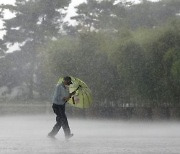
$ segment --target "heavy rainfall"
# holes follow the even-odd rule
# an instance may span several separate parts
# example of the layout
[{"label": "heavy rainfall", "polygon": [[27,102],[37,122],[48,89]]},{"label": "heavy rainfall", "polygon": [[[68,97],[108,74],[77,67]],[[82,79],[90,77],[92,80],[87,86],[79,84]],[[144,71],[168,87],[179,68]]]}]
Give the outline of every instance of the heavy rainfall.
[{"label": "heavy rainfall", "polygon": [[[180,36],[180,0],[141,0],[137,1],[123,0],[75,0],[31,0],[20,0],[6,1],[0,0],[0,21],[2,25],[0,31],[0,135],[0,154],[127,154],[178,154],[180,150]],[[8,13],[12,17],[7,17]]]}]

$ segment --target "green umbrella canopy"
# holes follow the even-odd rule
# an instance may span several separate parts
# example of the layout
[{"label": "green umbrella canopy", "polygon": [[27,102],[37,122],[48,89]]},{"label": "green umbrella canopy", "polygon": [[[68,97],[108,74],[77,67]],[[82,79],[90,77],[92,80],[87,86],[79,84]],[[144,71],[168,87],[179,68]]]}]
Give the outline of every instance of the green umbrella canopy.
[{"label": "green umbrella canopy", "polygon": [[[75,107],[82,108],[82,109],[85,108],[89,108],[91,106],[92,102],[92,95],[91,91],[85,82],[84,82],[78,78],[74,77],[71,76],[71,79],[72,83],[69,87],[69,89],[70,93],[74,91],[76,91],[75,95],[73,95],[69,101],[67,102],[71,105]],[[58,82],[58,84],[59,84],[63,82],[63,78],[60,78]]]}]

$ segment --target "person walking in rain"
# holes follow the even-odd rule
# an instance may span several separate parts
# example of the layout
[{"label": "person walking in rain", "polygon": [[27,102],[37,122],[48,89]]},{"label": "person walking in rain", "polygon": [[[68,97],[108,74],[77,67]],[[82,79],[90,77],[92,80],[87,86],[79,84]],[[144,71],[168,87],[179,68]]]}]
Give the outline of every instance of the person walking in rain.
[{"label": "person walking in rain", "polygon": [[51,132],[49,134],[48,132],[48,137],[54,138],[55,136],[59,131],[62,126],[65,136],[65,138],[68,139],[72,137],[73,135],[70,130],[70,129],[67,118],[65,112],[65,107],[66,103],[71,97],[71,96],[75,94],[75,92],[69,93],[69,89],[68,87],[71,83],[72,85],[71,78],[72,77],[67,76],[63,78],[63,82],[59,84],[57,84],[54,94],[53,100],[53,104],[52,106],[53,110],[56,115],[56,123],[53,128]]}]

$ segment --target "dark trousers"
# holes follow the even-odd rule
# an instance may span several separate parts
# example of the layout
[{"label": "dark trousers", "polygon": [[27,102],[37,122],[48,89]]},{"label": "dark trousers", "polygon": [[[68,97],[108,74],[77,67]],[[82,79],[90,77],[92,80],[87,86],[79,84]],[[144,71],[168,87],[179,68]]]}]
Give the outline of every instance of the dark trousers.
[{"label": "dark trousers", "polygon": [[56,123],[53,128],[51,132],[49,133],[53,136],[55,136],[57,134],[61,127],[61,125],[64,131],[66,137],[67,136],[70,134],[70,130],[69,126],[65,112],[65,104],[63,105],[59,105],[53,104],[52,109],[53,107],[53,110],[56,115]]}]

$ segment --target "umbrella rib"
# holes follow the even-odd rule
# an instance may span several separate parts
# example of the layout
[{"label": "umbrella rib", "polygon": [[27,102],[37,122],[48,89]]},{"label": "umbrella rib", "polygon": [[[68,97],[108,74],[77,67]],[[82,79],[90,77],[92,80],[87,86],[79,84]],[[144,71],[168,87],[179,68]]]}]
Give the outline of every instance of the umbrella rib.
[{"label": "umbrella rib", "polygon": [[89,95],[86,93],[88,92],[83,89],[83,91],[86,95],[88,100],[89,107],[90,106],[90,102]]},{"label": "umbrella rib", "polygon": [[86,94],[88,101],[89,107],[90,105],[90,99],[88,93],[87,95],[87,91],[84,91],[85,95]]},{"label": "umbrella rib", "polygon": [[[83,109],[84,107],[84,93],[82,93],[83,101]],[[83,91],[83,90],[82,89],[82,91]]]}]

